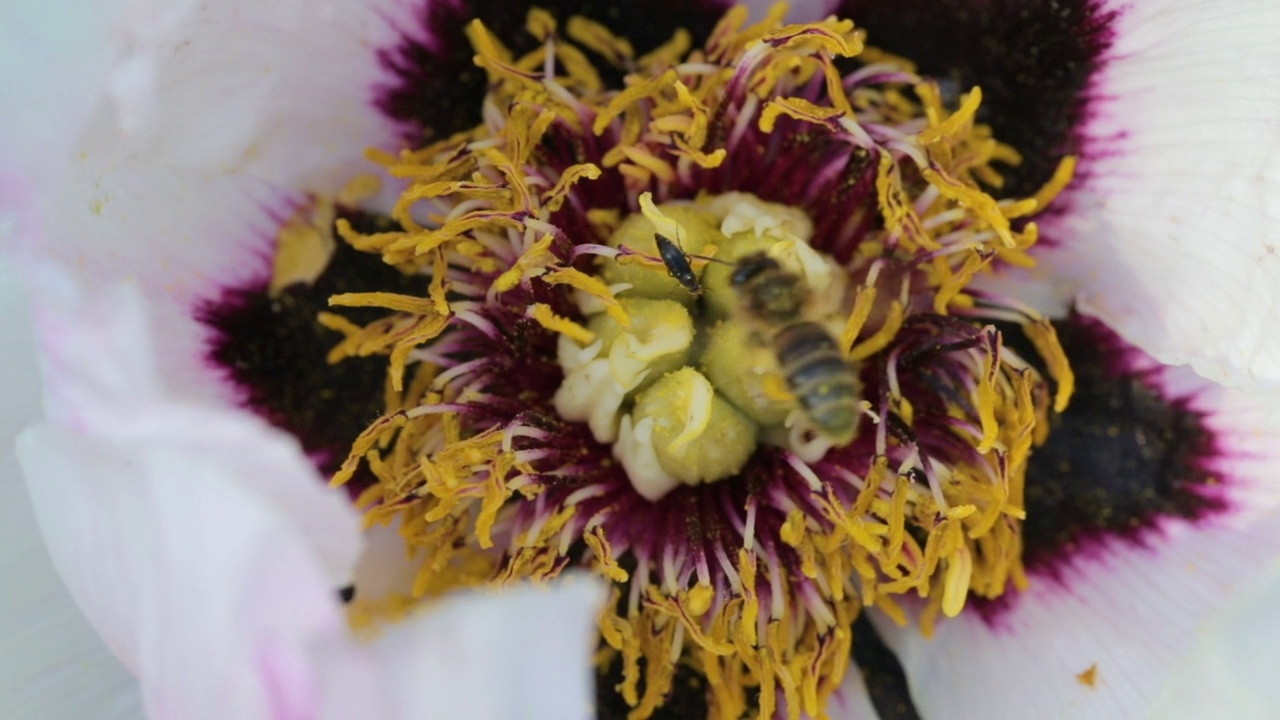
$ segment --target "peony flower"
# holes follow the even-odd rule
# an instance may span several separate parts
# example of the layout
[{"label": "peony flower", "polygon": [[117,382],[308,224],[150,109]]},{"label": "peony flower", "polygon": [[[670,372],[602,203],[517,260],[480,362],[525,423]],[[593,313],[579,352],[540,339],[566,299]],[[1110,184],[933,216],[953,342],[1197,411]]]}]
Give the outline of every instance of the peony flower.
[{"label": "peony flower", "polygon": [[[1143,714],[1157,703],[1203,630],[1264,581],[1280,540],[1270,465],[1276,430],[1277,336],[1273,335],[1268,152],[1280,58],[1265,45],[1280,16],[1260,2],[1046,3],[1038,6],[849,2],[754,14],[706,2],[671,6],[550,3],[548,9],[443,1],[372,7],[126,4],[55,21],[22,6],[8,12],[17,104],[0,137],[10,249],[31,297],[43,372],[45,418],[17,442],[31,500],[54,565],[106,648],[139,680],[142,708],[155,717],[573,716],[676,715],[986,716]],[[95,707],[128,683],[105,661]]]}]

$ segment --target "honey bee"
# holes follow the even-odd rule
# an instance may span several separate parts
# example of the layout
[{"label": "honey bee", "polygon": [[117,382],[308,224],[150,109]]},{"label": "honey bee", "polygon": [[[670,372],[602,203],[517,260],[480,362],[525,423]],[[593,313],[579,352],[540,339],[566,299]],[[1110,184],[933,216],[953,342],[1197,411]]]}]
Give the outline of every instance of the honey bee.
[{"label": "honey bee", "polygon": [[764,252],[756,252],[737,259],[730,276],[730,286],[737,291],[740,310],[770,341],[782,375],[790,391],[816,429],[839,447],[848,444],[855,435],[859,412],[860,383],[853,369],[841,354],[837,341],[823,325],[804,318],[803,311],[809,299],[809,287],[803,278],[789,271]]}]

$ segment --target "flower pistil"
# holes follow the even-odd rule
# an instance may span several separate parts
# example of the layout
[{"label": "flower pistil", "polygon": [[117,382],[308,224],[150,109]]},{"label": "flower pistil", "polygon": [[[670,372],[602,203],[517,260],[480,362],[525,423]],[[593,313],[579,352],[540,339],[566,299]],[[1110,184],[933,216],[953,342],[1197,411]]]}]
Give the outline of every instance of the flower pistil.
[{"label": "flower pistil", "polygon": [[[949,111],[936,85],[882,54],[864,50],[863,36],[845,19],[785,26],[781,5],[756,25],[732,9],[698,50],[683,31],[646,56],[595,23],[531,12],[526,27],[542,47],[516,58],[477,21],[467,27],[477,61],[491,79],[481,125],[423,148],[369,156],[407,186],[391,212],[400,229],[365,234],[339,219],[341,240],[423,280],[422,296],[375,292],[334,296],[332,305],[384,308],[388,317],[361,327],[321,318],[346,337],[330,357],[388,354],[388,412],[359,436],[333,482],[342,485],[364,466],[377,478],[360,496],[370,524],[395,522],[421,567],[412,592],[429,597],[453,588],[553,577],[570,565],[587,565],[616,585],[600,620],[602,663],[622,659],[620,692],[638,719],[652,714],[669,692],[677,662],[706,675],[716,717],[738,717],[749,708],[748,688],[763,718],[782,702],[790,716],[818,714],[849,668],[853,622],[863,607],[876,606],[905,623],[897,597],[911,592],[927,599],[921,623],[961,612],[970,593],[993,598],[1025,582],[1020,560],[1023,480],[1030,449],[1047,437],[1049,408],[1065,408],[1074,382],[1051,325],[1030,309],[969,287],[994,261],[1027,266],[1038,232],[1028,217],[1043,208],[1071,177],[1071,160],[1032,198],[998,201],[984,189],[1000,187],[999,165],[1019,158],[974,119],[982,97],[976,87]],[[831,349],[810,367],[844,366],[854,379],[837,388],[797,382],[803,367],[769,344],[781,327],[748,323],[738,276],[745,258],[761,258],[807,291],[797,306],[810,345]],[[849,433],[831,433],[813,421],[815,387],[858,405]],[[1049,377],[1003,344],[994,320],[1019,322],[1045,362]],[[626,88],[610,89],[574,42],[626,72]],[[681,279],[656,243],[659,234],[676,243],[693,276]],[[871,60],[848,70],[860,52]]]}]

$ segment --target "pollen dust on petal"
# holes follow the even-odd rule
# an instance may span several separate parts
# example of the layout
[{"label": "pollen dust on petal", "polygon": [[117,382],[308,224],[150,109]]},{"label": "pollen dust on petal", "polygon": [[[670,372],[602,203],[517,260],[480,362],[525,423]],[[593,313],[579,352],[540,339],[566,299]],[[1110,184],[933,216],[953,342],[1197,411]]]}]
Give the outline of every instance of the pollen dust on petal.
[{"label": "pollen dust on petal", "polygon": [[1095,689],[1098,681],[1098,667],[1097,663],[1093,663],[1086,669],[1075,676],[1078,682],[1091,689]]}]

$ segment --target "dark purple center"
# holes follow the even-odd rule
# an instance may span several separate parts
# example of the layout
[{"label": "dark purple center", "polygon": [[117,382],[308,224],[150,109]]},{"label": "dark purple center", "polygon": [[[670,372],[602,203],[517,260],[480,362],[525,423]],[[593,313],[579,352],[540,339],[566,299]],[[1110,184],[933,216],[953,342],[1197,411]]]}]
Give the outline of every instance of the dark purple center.
[{"label": "dark purple center", "polygon": [[[1166,517],[1198,519],[1226,508],[1214,491],[1205,465],[1215,450],[1214,440],[1186,400],[1165,398],[1151,377],[1131,369],[1134,351],[1098,323],[1073,317],[1058,328],[1077,377],[1077,391],[1069,410],[1057,419],[1048,443],[1033,454],[1026,480],[1025,564],[1033,574],[1057,578],[1081,549],[1096,551],[1109,539],[1142,544]],[[1004,195],[1028,195],[1047,179],[1063,155],[1080,151],[1080,126],[1089,114],[1089,82],[1110,47],[1113,13],[1101,12],[1098,0],[904,0],[892,3],[845,0],[838,12],[870,31],[869,43],[914,60],[923,72],[958,90],[981,85],[985,96],[982,120],[993,125],[997,137],[1024,152],[1025,164],[1007,173]],[[332,366],[324,358],[341,337],[314,322],[332,294],[376,290],[425,295],[422,279],[408,279],[379,259],[341,245],[324,276],[313,286],[294,286],[275,299],[267,297],[265,281],[231,290],[202,310],[201,318],[217,332],[209,354],[244,392],[249,406],[276,425],[294,434],[327,473],[345,456],[353,439],[382,412],[386,357],[349,359]],[[401,125],[413,146],[470,128],[478,122],[486,82],[463,31],[468,21],[479,17],[502,42],[519,54],[535,47],[523,27],[530,3],[493,0],[423,2],[420,25],[396,47],[379,53],[390,77],[375,99],[379,108]],[[725,5],[707,0],[636,2],[546,0],[538,3],[562,21],[577,13],[604,24],[644,53],[669,39],[677,26],[689,29],[698,45],[722,14]],[[861,620],[854,652],[881,717],[915,718],[900,665]],[[654,718],[706,717],[706,681],[681,666],[670,697]],[[623,717],[629,709],[613,689],[620,679],[614,667],[601,674],[597,702],[601,718]],[[341,310],[357,325],[376,320],[384,311]],[[382,220],[348,215],[359,232],[377,231]],[[620,85],[621,75],[593,56],[606,84]],[[533,365],[525,358],[511,365],[512,381]],[[539,328],[504,328],[512,338],[538,334]],[[526,407],[529,399],[514,391],[509,402]],[[1006,340],[1016,347],[1019,339],[1010,331]]]},{"label": "dark purple center", "polygon": [[863,677],[865,687],[880,720],[918,720],[920,716],[910,696],[906,675],[895,654],[882,640],[867,614],[863,612],[853,625],[854,642],[853,647],[853,659]]},{"label": "dark purple center", "polygon": [[[266,278],[244,287],[227,289],[221,298],[199,310],[201,320],[215,330],[215,338],[208,351],[210,359],[226,370],[231,381],[244,392],[248,406],[276,426],[295,435],[323,472],[332,473],[346,456],[355,437],[385,411],[384,385],[387,367],[386,356],[347,359],[334,365],[326,362],[326,354],[343,338],[315,322],[319,311],[339,312],[358,324],[367,324],[386,314],[379,309],[335,309],[328,306],[328,298],[336,293],[378,291],[426,295],[425,279],[408,278],[376,256],[358,252],[341,241],[327,269],[313,286],[297,285],[285,289],[277,299],[268,296]],[[358,231],[371,232],[390,229],[389,221],[355,213],[344,213]]]},{"label": "dark purple center", "polygon": [[1056,327],[1077,379],[1075,392],[1068,410],[1053,420],[1053,429],[1046,444],[1032,453],[1027,473],[1024,561],[1030,573],[1058,578],[1077,552],[1098,550],[1110,538],[1141,545],[1164,517],[1197,520],[1227,509],[1208,463],[1218,450],[1201,414],[1190,407],[1190,398],[1165,396],[1151,374],[1132,369],[1138,352],[1097,321],[1075,315]]},{"label": "dark purple center", "polygon": [[1113,38],[1114,11],[1104,11],[1098,0],[843,0],[836,12],[868,31],[868,44],[916,61],[921,74],[938,78],[947,90],[959,93],[978,85],[984,94],[979,119],[993,126],[996,137],[1024,154],[1024,164],[1004,173],[1007,181],[1000,196],[1025,196],[1033,193],[1048,179],[1063,156],[1081,151],[1080,125],[1089,117],[1089,79],[1100,67]]},{"label": "dark purple center", "polygon": [[[706,678],[682,663],[677,667],[671,690],[665,702],[650,716],[650,720],[701,720],[708,717],[708,686]],[[625,720],[633,709],[625,701],[616,688],[623,682],[621,658],[617,658],[610,666],[601,671],[597,677],[596,698],[596,720]]]}]

